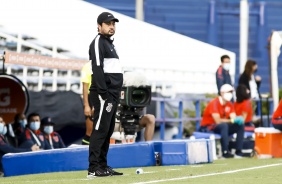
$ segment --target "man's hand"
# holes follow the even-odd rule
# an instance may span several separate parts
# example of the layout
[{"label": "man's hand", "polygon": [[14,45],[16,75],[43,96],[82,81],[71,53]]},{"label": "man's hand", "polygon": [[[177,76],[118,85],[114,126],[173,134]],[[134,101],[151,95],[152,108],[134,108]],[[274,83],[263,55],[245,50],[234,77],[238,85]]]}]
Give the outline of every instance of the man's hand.
[{"label": "man's hand", "polygon": [[40,149],[38,145],[34,144],[31,148],[32,151],[39,151]]},{"label": "man's hand", "polygon": [[258,75],[256,76],[255,77],[255,81],[261,81],[261,77]]},{"label": "man's hand", "polygon": [[234,119],[234,123],[239,124],[237,125],[242,125],[244,122],[244,118],[242,116],[238,116]]},{"label": "man's hand", "polygon": [[84,115],[87,117],[91,117],[91,109],[89,105],[86,105],[84,108]]}]

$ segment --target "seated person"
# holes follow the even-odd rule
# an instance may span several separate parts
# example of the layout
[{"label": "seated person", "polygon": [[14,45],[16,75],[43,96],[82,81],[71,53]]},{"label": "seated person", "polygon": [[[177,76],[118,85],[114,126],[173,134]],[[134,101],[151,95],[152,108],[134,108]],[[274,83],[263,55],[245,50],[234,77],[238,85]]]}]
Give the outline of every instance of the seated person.
[{"label": "seated person", "polygon": [[7,153],[17,153],[21,152],[34,151],[39,150],[39,147],[36,145],[32,145],[31,147],[27,148],[16,148],[9,144],[6,139],[4,135],[6,134],[7,130],[5,123],[2,116],[0,114],[0,173],[2,172],[3,174],[2,161],[2,157]]},{"label": "seated person", "polygon": [[15,119],[14,117],[13,129],[15,133],[16,137],[20,137],[21,135],[24,131],[26,127],[27,123],[27,122],[25,114],[21,113],[17,113],[19,114],[16,114]]},{"label": "seated person", "polygon": [[237,116],[241,116],[244,118],[245,126],[245,131],[249,131],[253,132],[255,128],[255,127],[252,120],[253,120],[253,114],[252,103],[250,99],[250,92],[245,85],[240,84],[237,88],[236,91],[236,101],[234,104],[235,112]]},{"label": "seated person", "polygon": [[55,124],[50,117],[46,117],[41,120],[41,130],[43,133],[47,142],[48,143],[50,148],[53,149],[64,148],[66,147],[60,135],[56,132],[54,132],[54,126]]},{"label": "seated person", "polygon": [[39,146],[39,148],[43,150],[50,149],[52,149],[51,148],[44,136],[44,135],[40,130],[40,118],[39,114],[35,113],[31,113],[30,115],[29,113],[28,119],[27,117],[28,122],[27,126],[25,130],[19,139],[19,147],[24,148],[28,148],[33,145],[35,144]]},{"label": "seated person", "polygon": [[228,151],[229,142],[229,135],[237,133],[236,142],[236,156],[240,157],[243,155],[242,152],[244,133],[244,119],[240,116],[236,116],[233,104],[230,102],[232,98],[233,87],[228,84],[224,84],[220,89],[220,96],[210,101],[204,111],[200,129],[201,132],[211,132],[216,133],[221,135],[222,156],[226,158],[231,158],[235,156]]},{"label": "seated person", "polygon": [[142,116],[139,122],[140,129],[145,128],[144,137],[145,141],[151,141],[153,138],[155,127],[155,116],[151,114],[144,114],[146,115]]},{"label": "seated person", "polygon": [[5,136],[7,141],[8,141],[8,143],[14,147],[18,147],[18,140],[13,130],[12,124],[10,123],[8,124],[6,124],[7,130],[7,132]]},{"label": "seated person", "polygon": [[272,117],[272,121],[273,127],[281,131],[282,131],[282,99],[281,99],[279,104],[277,108],[273,114]]}]

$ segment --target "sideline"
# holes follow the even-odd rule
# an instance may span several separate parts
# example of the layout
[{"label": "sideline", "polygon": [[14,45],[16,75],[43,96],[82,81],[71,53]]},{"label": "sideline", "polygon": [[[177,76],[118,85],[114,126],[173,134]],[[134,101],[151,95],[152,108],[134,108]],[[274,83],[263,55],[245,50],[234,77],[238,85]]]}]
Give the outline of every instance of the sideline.
[{"label": "sideline", "polygon": [[247,168],[234,170],[226,171],[217,173],[213,173],[200,175],[190,176],[175,178],[166,179],[158,180],[154,180],[145,182],[131,183],[134,184],[145,184],[158,183],[170,181],[184,180],[187,179],[199,178],[212,176],[228,174],[236,173],[246,171],[259,169],[271,167],[281,166],[282,164],[282,163],[278,163],[280,164],[274,164],[259,166]]}]

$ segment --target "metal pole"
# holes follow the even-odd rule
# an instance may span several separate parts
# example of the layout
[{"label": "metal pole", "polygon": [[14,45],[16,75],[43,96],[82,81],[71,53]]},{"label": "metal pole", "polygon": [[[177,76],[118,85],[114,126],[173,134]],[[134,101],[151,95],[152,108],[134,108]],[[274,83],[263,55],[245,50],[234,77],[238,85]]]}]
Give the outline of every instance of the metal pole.
[{"label": "metal pole", "polygon": [[179,113],[178,111],[179,115],[179,120],[180,118],[178,129],[178,138],[181,139],[183,135],[183,123],[182,119],[183,115],[183,101],[181,101],[183,100],[179,101]]},{"label": "metal pole", "polygon": [[2,53],[0,56],[0,60],[2,60],[2,72],[4,75],[5,71],[5,63],[4,65],[5,61],[5,57],[4,54],[5,54],[4,52],[2,56]]},{"label": "metal pole", "polygon": [[[195,105],[196,114],[196,118],[201,118],[201,111],[200,100],[196,100]],[[200,127],[200,120],[196,120],[196,131],[199,131]]]},{"label": "metal pole", "polygon": [[240,61],[239,59],[240,65],[240,72],[241,74],[244,70],[245,64],[247,60],[248,56],[248,37],[249,19],[249,13],[248,0],[241,0],[240,3]]},{"label": "metal pole", "polygon": [[161,117],[162,121],[160,125],[160,139],[163,140],[164,140],[165,136],[164,134],[165,130],[165,102],[163,101],[160,102],[161,113]]},{"label": "metal pole", "polygon": [[136,0],[136,10],[135,15],[136,19],[143,21],[144,21],[144,0]]}]

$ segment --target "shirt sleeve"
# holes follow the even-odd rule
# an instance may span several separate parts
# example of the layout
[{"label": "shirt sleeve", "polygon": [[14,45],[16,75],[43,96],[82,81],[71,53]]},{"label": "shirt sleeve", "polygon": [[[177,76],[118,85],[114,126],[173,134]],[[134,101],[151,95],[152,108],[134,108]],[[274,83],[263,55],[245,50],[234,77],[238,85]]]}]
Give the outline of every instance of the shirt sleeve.
[{"label": "shirt sleeve", "polygon": [[[81,79],[80,79],[82,83],[87,83],[88,84],[92,82],[90,81],[89,80],[89,70],[91,70],[89,67],[92,65],[88,63],[86,63],[83,67],[81,71]],[[90,73],[90,77],[91,79],[91,75]]]},{"label": "shirt sleeve", "polygon": [[60,148],[66,148],[66,147],[60,135],[58,134],[57,134],[59,138],[59,144]]},{"label": "shirt sleeve", "polygon": [[216,73],[216,81],[218,92],[219,95],[220,93],[220,89],[221,87],[224,83],[224,79],[223,72],[222,68],[219,68]]},{"label": "shirt sleeve", "polygon": [[32,151],[31,148],[16,148],[10,145],[4,141],[2,137],[0,139],[0,152],[5,153],[3,154],[10,153],[16,153],[25,152]]},{"label": "shirt sleeve", "polygon": [[212,114],[216,113],[220,114],[218,107],[218,101],[211,101],[210,104],[209,108],[208,106],[209,110],[209,113]]},{"label": "shirt sleeve", "polygon": [[105,56],[105,52],[104,50],[102,41],[99,38],[101,37],[98,35],[95,40],[90,46],[90,50],[89,52],[90,56],[89,56],[92,62],[92,73],[93,80],[97,89],[98,94],[102,97],[103,100],[106,100],[108,97],[108,91],[105,78],[103,67],[103,63]]}]

